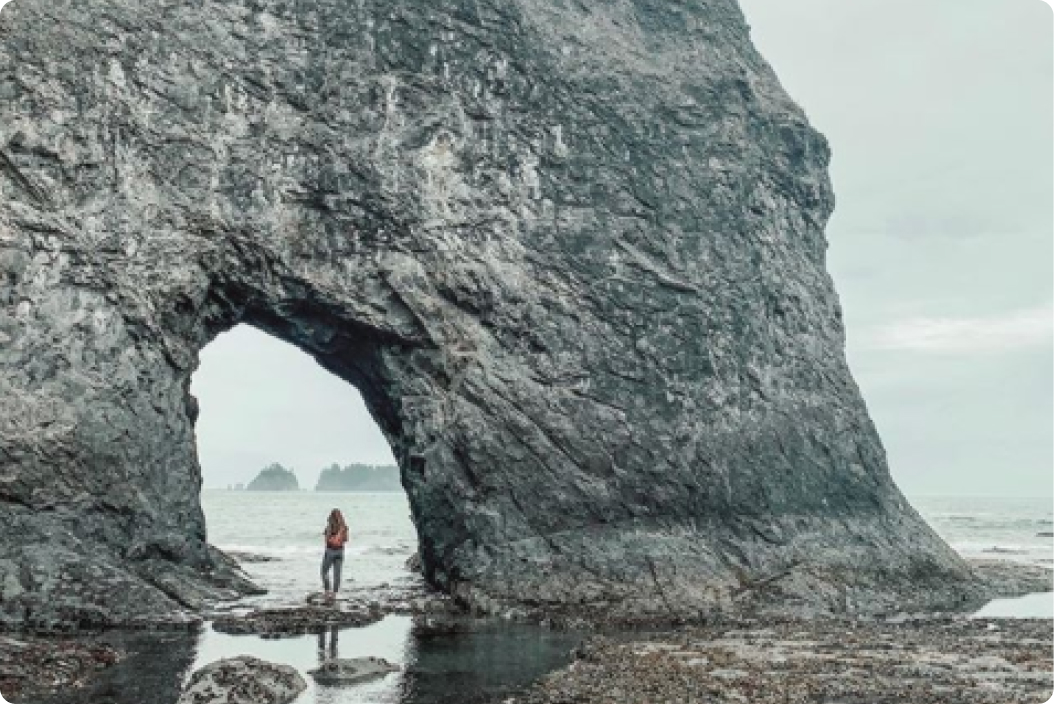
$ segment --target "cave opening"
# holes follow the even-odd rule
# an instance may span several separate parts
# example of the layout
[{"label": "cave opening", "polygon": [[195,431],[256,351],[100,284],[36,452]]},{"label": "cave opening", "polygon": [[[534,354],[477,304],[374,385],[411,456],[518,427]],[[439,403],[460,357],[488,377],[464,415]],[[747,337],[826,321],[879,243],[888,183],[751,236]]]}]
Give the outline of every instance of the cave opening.
[{"label": "cave opening", "polygon": [[369,588],[407,578],[406,559],[415,551],[417,539],[392,449],[354,385],[322,368],[310,354],[251,325],[239,324],[204,347],[190,387],[198,408],[195,432],[201,475],[201,500],[209,542],[234,557],[259,586],[266,588],[276,600],[287,601],[318,590],[323,526],[332,507],[341,509],[351,529],[344,574],[344,590]]}]

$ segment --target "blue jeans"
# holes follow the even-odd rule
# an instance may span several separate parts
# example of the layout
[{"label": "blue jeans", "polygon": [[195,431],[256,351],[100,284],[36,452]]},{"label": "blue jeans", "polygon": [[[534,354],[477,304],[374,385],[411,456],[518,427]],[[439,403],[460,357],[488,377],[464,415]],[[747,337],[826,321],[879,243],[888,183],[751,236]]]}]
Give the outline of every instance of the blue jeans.
[{"label": "blue jeans", "polygon": [[343,548],[335,549],[326,547],[321,567],[321,575],[325,591],[331,591],[330,586],[329,573],[331,566],[333,570],[333,592],[339,591],[344,553]]}]

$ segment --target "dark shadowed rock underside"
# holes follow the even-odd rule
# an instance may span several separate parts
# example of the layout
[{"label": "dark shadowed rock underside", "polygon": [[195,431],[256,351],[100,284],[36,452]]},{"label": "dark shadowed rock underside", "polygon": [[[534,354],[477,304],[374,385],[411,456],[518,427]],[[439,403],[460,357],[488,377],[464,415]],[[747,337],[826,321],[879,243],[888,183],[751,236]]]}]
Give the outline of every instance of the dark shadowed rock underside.
[{"label": "dark shadowed rock underside", "polygon": [[845,362],[842,314],[826,268],[824,227],[834,203],[827,175],[829,149],[752,46],[744,19],[733,0],[574,2],[570,0],[168,0],[14,0],[0,16],[0,623],[122,623],[151,618],[250,588],[234,567],[206,543],[194,433],[197,405],[188,388],[203,346],[242,321],[292,343],[360,391],[398,459],[418,531],[425,576],[431,583],[486,611],[515,605],[662,617],[776,603],[812,610],[876,611],[956,601],[974,589],[969,569],[921,520],[890,480],[884,452]]}]

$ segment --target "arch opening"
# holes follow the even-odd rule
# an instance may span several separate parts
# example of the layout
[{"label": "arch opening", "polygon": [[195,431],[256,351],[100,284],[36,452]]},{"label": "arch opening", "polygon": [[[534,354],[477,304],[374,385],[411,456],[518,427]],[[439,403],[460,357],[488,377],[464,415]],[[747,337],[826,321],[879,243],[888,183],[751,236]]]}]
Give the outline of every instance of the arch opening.
[{"label": "arch opening", "polygon": [[321,368],[309,355],[249,325],[242,324],[219,336],[202,350],[199,367],[192,377],[191,392],[197,399],[199,408],[195,429],[203,489],[224,489],[248,484],[261,469],[273,463],[295,469],[300,489],[314,490],[320,470],[333,464],[397,465],[391,449],[356,388]]},{"label": "arch opening", "polygon": [[300,603],[305,594],[320,591],[321,529],[331,508],[339,508],[348,520],[351,538],[346,550],[341,592],[354,594],[417,584],[417,577],[407,569],[407,560],[417,548],[417,536],[392,450],[355,386],[326,371],[307,353],[248,324],[239,324],[204,347],[190,387],[200,409],[194,426],[202,478],[201,500],[209,543],[238,560],[256,583],[269,591],[263,602],[279,604]]}]

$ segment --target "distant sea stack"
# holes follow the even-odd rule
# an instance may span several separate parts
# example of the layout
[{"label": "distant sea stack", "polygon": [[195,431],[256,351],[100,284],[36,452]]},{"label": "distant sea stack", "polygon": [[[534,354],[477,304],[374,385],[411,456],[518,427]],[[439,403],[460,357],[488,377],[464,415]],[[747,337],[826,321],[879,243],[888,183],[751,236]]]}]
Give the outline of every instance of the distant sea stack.
[{"label": "distant sea stack", "polygon": [[399,476],[399,468],[394,465],[379,465],[351,464],[342,468],[335,464],[321,471],[315,491],[355,491],[378,492],[394,492],[403,491]]},{"label": "distant sea stack", "polygon": [[735,0],[576,2],[557,0],[366,0],[353,2],[15,0],[0,20],[0,623],[113,624],[200,604],[203,584],[230,593],[222,555],[206,544],[191,381],[204,346],[242,322],[295,345],[358,390],[393,449],[419,537],[424,579],[474,608],[498,613],[516,605],[617,617],[677,619],[778,605],[803,612],[880,613],[959,604],[982,589],[969,568],[917,515],[891,479],[882,445],[845,360],[842,310],[826,267],[826,224],[835,202],[828,176],[830,150],[751,43],[749,27]]},{"label": "distant sea stack", "polygon": [[300,487],[296,477],[292,470],[286,469],[281,464],[274,463],[262,470],[246,487],[246,491],[298,491]]}]

